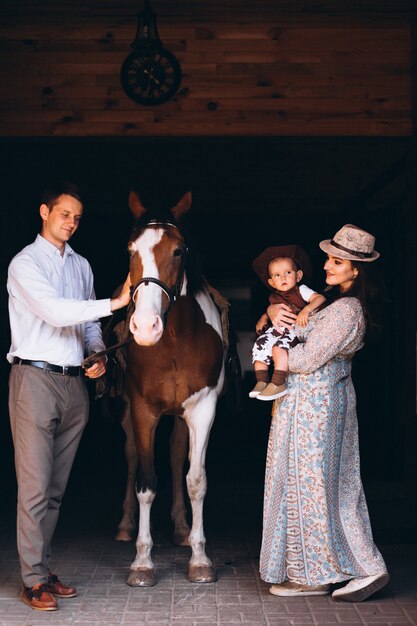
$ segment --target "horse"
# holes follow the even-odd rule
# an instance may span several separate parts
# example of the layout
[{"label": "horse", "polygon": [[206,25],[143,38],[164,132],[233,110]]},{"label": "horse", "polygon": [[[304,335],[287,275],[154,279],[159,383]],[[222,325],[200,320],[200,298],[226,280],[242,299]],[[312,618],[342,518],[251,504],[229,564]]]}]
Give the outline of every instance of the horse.
[{"label": "horse", "polygon": [[[150,514],[156,491],[156,476],[154,464],[155,432],[162,415],[175,415],[174,426],[170,440],[173,475],[173,505],[170,513],[175,523],[175,542],[191,546],[191,556],[188,566],[188,579],[193,582],[210,583],[216,580],[215,570],[206,553],[203,523],[203,505],[207,487],[205,459],[210,431],[215,417],[217,400],[224,386],[226,346],[223,338],[222,317],[210,294],[211,290],[203,276],[196,272],[180,222],[192,205],[191,192],[187,192],[170,211],[162,215],[151,213],[144,207],[138,194],[132,190],[129,197],[129,204],[135,222],[128,246],[130,255],[131,300],[127,324],[133,340],[123,352],[126,363],[125,390],[128,402],[123,422],[125,429],[134,437],[136,452],[136,494],[139,507],[139,525],[136,543],[136,556],[131,565],[127,583],[131,586],[152,586],[156,583],[155,570],[151,555],[153,545],[150,526]],[[182,493],[182,467],[188,451],[189,462],[186,483],[191,506],[192,522],[190,530],[186,517],[186,509]],[[124,505],[124,517],[118,528],[129,532],[134,509],[129,497],[128,484]],[[128,435],[126,445],[128,453],[131,439]]]}]

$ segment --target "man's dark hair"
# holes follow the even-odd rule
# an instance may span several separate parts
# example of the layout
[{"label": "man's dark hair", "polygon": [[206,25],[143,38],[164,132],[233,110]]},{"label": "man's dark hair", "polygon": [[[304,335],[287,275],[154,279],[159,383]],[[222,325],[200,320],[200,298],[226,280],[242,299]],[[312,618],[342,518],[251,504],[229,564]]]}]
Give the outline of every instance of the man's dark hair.
[{"label": "man's dark hair", "polygon": [[59,197],[64,194],[69,195],[73,197],[83,204],[80,189],[74,183],[67,181],[63,180],[59,180],[53,182],[46,187],[43,192],[41,198],[41,204],[46,204],[50,211],[56,203],[56,202]]}]

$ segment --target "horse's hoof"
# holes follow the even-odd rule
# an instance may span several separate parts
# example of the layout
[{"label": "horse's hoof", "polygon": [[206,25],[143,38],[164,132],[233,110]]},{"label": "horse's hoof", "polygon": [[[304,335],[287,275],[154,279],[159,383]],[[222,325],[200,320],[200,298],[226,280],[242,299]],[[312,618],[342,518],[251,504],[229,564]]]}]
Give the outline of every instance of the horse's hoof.
[{"label": "horse's hoof", "polygon": [[127,583],[129,586],[136,587],[150,587],[156,584],[155,574],[153,569],[132,569],[128,578]]},{"label": "horse's hoof", "polygon": [[188,533],[180,532],[174,532],[173,539],[173,541],[174,545],[179,546],[190,546],[189,539],[189,531]]},{"label": "horse's hoof", "polygon": [[196,583],[211,583],[216,582],[217,578],[215,571],[213,567],[208,565],[190,565],[188,571],[188,581]]},{"label": "horse's hoof", "polygon": [[133,540],[133,538],[132,534],[125,530],[119,530],[116,535],[115,538],[116,541],[129,542]]}]

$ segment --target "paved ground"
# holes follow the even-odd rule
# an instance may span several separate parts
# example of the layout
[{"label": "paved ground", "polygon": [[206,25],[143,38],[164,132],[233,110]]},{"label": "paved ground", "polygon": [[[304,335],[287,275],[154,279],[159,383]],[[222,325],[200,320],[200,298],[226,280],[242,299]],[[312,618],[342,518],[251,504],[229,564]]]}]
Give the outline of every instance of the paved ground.
[{"label": "paved ground", "polygon": [[218,582],[210,585],[189,584],[185,576],[190,549],[174,547],[165,533],[157,533],[155,538],[154,561],[157,566],[158,582],[154,588],[130,588],[125,583],[134,551],[134,545],[115,543],[106,528],[98,532],[90,529],[81,534],[67,526],[58,533],[55,549],[56,570],[64,581],[77,586],[79,596],[73,599],[61,600],[59,611],[47,613],[35,612],[18,600],[20,582],[13,529],[11,525],[2,532],[0,539],[0,625],[41,626],[45,624],[88,626],[121,626],[125,625],[168,626],[222,626],[241,624],[254,626],[299,625],[303,624],[349,626],[377,624],[381,626],[417,624],[417,576],[415,568],[417,553],[417,545],[382,546],[393,579],[388,588],[366,602],[358,604],[337,603],[328,597],[290,599],[278,598],[268,593],[268,585],[259,580],[258,571],[259,536],[225,537],[218,533],[208,542],[208,550],[217,568]]},{"label": "paved ground", "polygon": [[[93,413],[76,460],[62,509],[54,548],[55,570],[65,582],[77,586],[78,597],[60,602],[60,610],[48,613],[33,611],[19,600],[20,582],[14,527],[14,516],[16,497],[12,451],[7,428],[0,438],[0,626],[133,626],[230,626],[238,624],[249,626],[280,626],[304,625],[326,626],[417,625],[417,553],[416,532],[398,524],[399,515],[398,501],[371,503],[371,516],[376,532],[376,540],[386,559],[391,575],[390,585],[367,602],[359,604],[336,603],[329,597],[285,599],[272,596],[258,575],[264,461],[269,424],[268,407],[256,407],[256,414],[241,415],[233,422],[227,413],[216,419],[208,452],[207,465],[209,488],[205,505],[205,528],[208,541],[208,552],[217,568],[218,582],[210,585],[189,584],[185,576],[190,549],[174,547],[170,541],[169,511],[170,473],[166,463],[169,428],[162,427],[157,457],[159,488],[152,512],[154,544],[153,558],[157,567],[158,584],[151,589],[131,588],[125,583],[134,554],[134,545],[114,543],[113,536],[118,521],[124,486],[124,462],[121,430],[117,424]],[[394,525],[388,526],[392,517],[396,517]]]}]

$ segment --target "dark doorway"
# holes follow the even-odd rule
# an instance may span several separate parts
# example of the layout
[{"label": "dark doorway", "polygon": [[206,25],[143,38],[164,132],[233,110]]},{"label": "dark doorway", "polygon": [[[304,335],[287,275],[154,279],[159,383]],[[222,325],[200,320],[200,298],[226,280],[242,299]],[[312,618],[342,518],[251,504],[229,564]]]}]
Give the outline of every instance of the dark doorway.
[{"label": "dark doorway", "polygon": [[[95,273],[97,297],[108,297],[127,272],[126,244],[132,222],[126,203],[131,185],[140,193],[145,203],[162,202],[173,205],[186,190],[193,189],[193,208],[189,220],[208,280],[231,298],[233,320],[238,330],[249,334],[268,296],[251,269],[251,261],[265,246],[299,242],[311,256],[315,270],[314,288],[322,290],[322,255],[317,242],[330,236],[345,223],[353,223],[374,233],[382,256],[380,266],[388,286],[387,329],[380,344],[366,347],[355,359],[354,376],[358,399],[363,478],[372,504],[393,498],[405,480],[406,423],[414,409],[414,389],[403,388],[397,376],[398,365],[414,368],[410,360],[410,338],[403,332],[409,312],[403,298],[409,287],[404,266],[404,250],[408,220],[407,154],[410,140],[402,138],[228,138],[101,140],[88,139],[10,140],[1,143],[2,209],[0,216],[3,283],[1,314],[3,329],[2,351],[4,356],[9,348],[6,283],[7,265],[14,254],[33,240],[39,227],[38,207],[41,190],[50,175],[77,181],[86,191],[87,203],[82,225],[70,244],[89,259]],[[232,415],[221,405],[213,431],[208,455],[209,493],[206,510],[218,506],[215,489],[231,485],[242,501],[248,487],[257,495],[253,508],[250,502],[240,506],[240,514],[260,521],[263,474],[270,408],[245,401],[243,413]],[[108,519],[113,523],[118,516],[123,493],[124,469],[121,432],[115,422],[103,421],[96,404],[77,459],[64,510],[72,511],[95,498],[93,485],[98,483],[97,498],[108,490],[115,498]],[[1,471],[12,512],[15,492],[12,452],[7,416],[7,364],[4,358],[1,368],[3,382],[1,436],[3,450]],[[162,491],[170,482],[163,454],[169,425],[162,426],[159,459]],[[375,521],[381,532],[393,524],[389,515]],[[245,373],[244,390],[252,383],[250,371]],[[105,513],[102,503],[96,510],[102,519]],[[233,501],[229,501],[230,515],[233,520]]]}]

